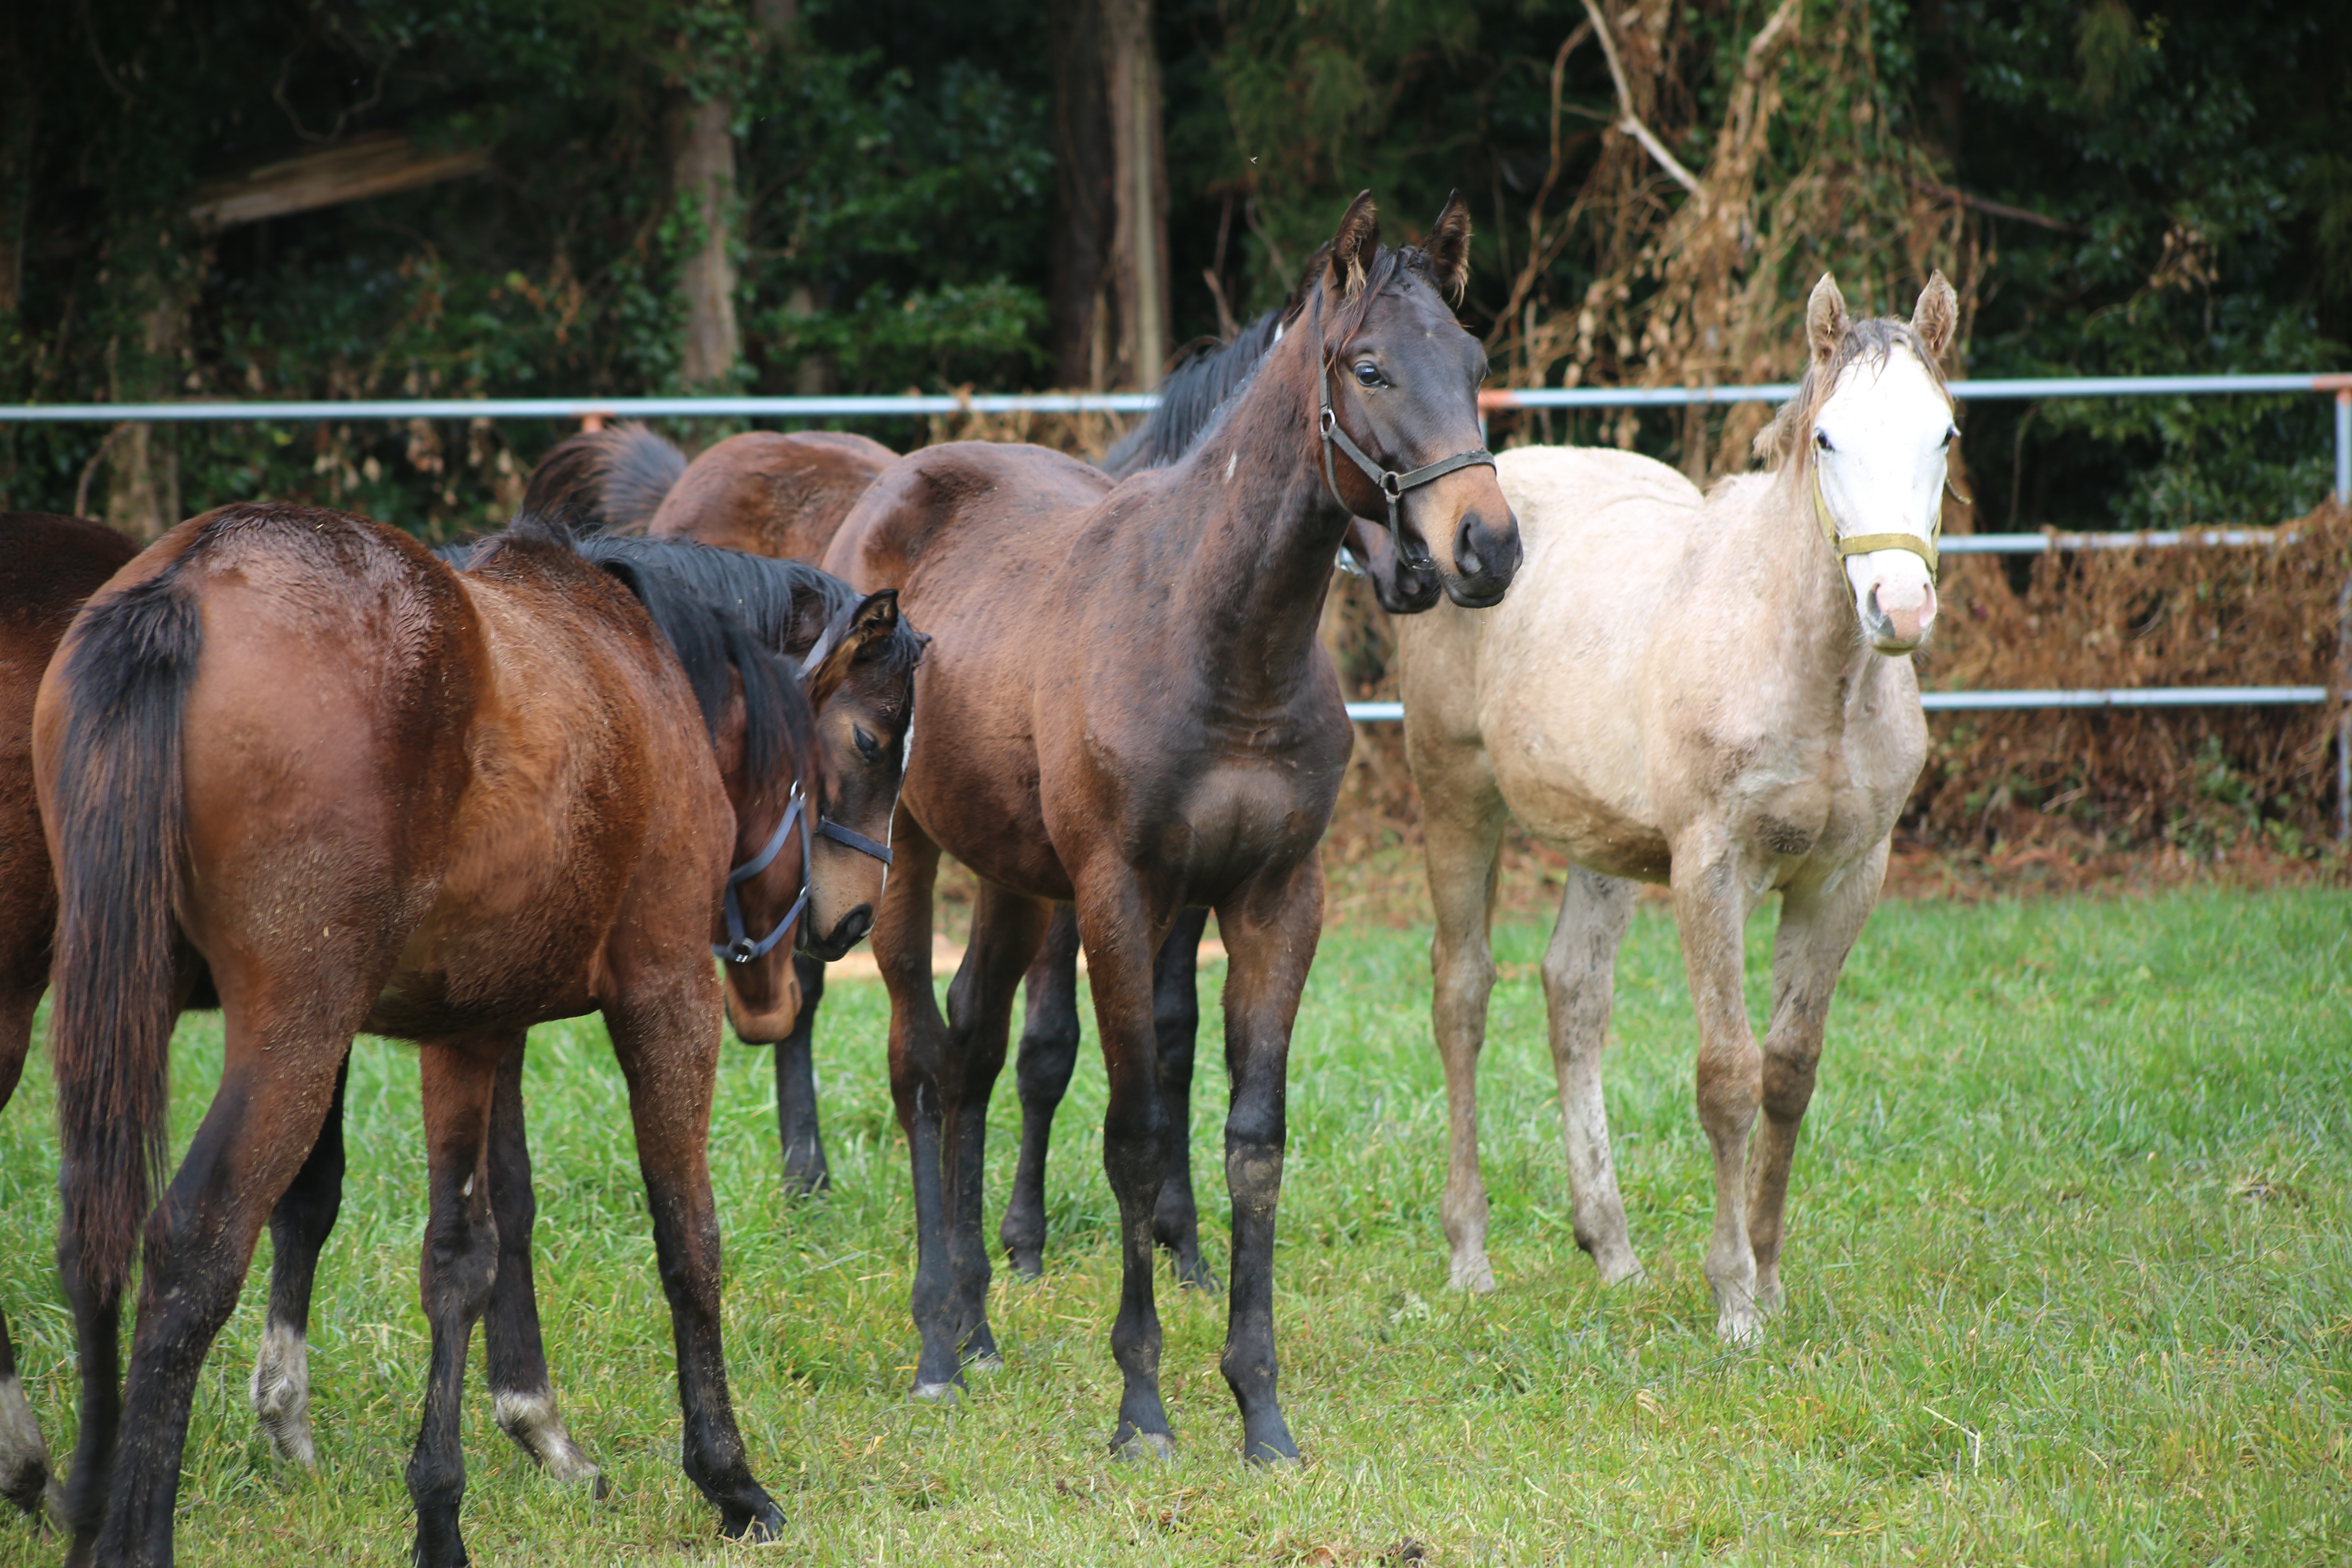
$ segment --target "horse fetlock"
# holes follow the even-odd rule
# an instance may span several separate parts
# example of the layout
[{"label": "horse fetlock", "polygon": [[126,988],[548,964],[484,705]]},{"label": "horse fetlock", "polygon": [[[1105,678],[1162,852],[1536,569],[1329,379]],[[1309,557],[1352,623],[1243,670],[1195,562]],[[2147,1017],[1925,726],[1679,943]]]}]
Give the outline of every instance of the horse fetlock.
[{"label": "horse fetlock", "polygon": [[315,1468],[315,1449],[309,1418],[310,1387],[306,1336],[299,1328],[274,1320],[267,1325],[249,1383],[250,1401],[278,1458],[306,1469]]},{"label": "horse fetlock", "polygon": [[1745,1268],[1718,1274],[1711,1263],[1707,1272],[1718,1309],[1717,1335],[1725,1342],[1745,1347],[1759,1342],[1762,1333],[1762,1316],[1759,1303],[1756,1274],[1751,1261]]},{"label": "horse fetlock", "polygon": [[501,1389],[497,1392],[494,1400],[497,1422],[506,1435],[542,1467],[559,1484],[585,1484],[595,1488],[601,1497],[604,1483],[599,1468],[590,1460],[569,1435],[551,1390],[521,1391]]},{"label": "horse fetlock", "polygon": [[56,1487],[46,1446],[26,1400],[18,1375],[13,1372],[0,1378],[0,1495],[16,1503],[27,1514],[38,1516],[46,1499]]},{"label": "horse fetlock", "polygon": [[958,1376],[948,1380],[930,1382],[918,1381],[910,1390],[910,1399],[950,1407],[960,1402],[965,1391],[960,1372]]}]

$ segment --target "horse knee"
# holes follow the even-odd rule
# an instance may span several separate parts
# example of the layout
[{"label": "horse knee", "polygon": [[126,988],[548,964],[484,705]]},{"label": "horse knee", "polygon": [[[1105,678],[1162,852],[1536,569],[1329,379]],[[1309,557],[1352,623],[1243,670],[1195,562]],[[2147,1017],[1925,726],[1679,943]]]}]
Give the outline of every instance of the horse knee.
[{"label": "horse knee", "polygon": [[1817,1044],[1810,1047],[1787,1047],[1766,1050],[1760,1068],[1760,1104],[1767,1114],[1777,1121],[1792,1121],[1803,1117],[1814,1087],[1820,1050]]}]

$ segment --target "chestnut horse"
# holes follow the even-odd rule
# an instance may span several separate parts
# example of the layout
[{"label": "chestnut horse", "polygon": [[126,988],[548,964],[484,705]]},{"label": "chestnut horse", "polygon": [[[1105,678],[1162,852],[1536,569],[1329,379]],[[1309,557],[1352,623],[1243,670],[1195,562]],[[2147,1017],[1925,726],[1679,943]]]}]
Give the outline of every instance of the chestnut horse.
[{"label": "chestnut horse", "polygon": [[[1057,902],[1075,902],[1110,1085],[1104,1161],[1120,1209],[1124,1285],[1111,1346],[1125,1380],[1113,1452],[1170,1454],[1174,1438],[1159,1393],[1152,1212],[1167,1168],[1171,1124],[1158,1082],[1152,1015],[1152,963],[1181,909],[1213,907],[1231,957],[1224,995],[1230,1094],[1225,1157],[1234,1229],[1224,1373],[1242,1410],[1245,1457],[1284,1461],[1297,1452],[1277,1401],[1272,1286],[1290,1031],[1321,924],[1322,882],[1317,855],[1353,737],[1334,672],[1316,634],[1332,563],[1350,513],[1385,520],[1410,559],[1430,558],[1457,604],[1499,601],[1518,563],[1517,531],[1477,440],[1475,395],[1486,361],[1441,297],[1461,285],[1469,235],[1466,208],[1449,200],[1424,248],[1384,249],[1368,192],[1343,217],[1325,273],[1248,387],[1181,463],[1121,480],[1045,448],[966,442],[929,447],[891,466],[842,526],[826,564],[858,584],[890,583],[938,640],[917,682],[927,730],[957,742],[914,748],[895,837],[901,860],[873,935],[891,1003],[891,1088],[911,1154],[919,1252],[912,1310],[922,1341],[915,1392],[938,1398],[961,1384],[961,1360],[993,1361],[980,1206],[987,1098],[1004,1055],[1012,1002]],[[930,984],[931,889],[942,850],[979,876],[971,943],[941,1019]]]},{"label": "chestnut horse", "polygon": [[[1937,527],[1954,408],[1937,365],[1954,331],[1955,297],[1939,272],[1920,295],[1913,320],[1853,321],[1827,276],[1808,306],[1809,364],[1796,396],[1756,441],[1776,471],[1727,478],[1704,496],[1673,468],[1618,450],[1527,447],[1502,454],[1499,480],[1526,527],[1527,567],[1506,608],[1476,618],[1441,610],[1399,628],[1408,755],[1422,801],[1435,926],[1433,1024],[1449,1093],[1451,1156],[1442,1209],[1456,1288],[1492,1290],[1476,1140],[1475,1071],[1494,972],[1487,935],[1497,843],[1508,817],[1575,860],[1542,973],[1562,1110],[1575,1237],[1611,1283],[1639,1275],[1612,1163],[1599,1073],[1617,951],[1633,914],[1636,881],[1669,885],[1699,1032],[1696,1105],[1715,1163],[1715,1224],[1704,1262],[1725,1340],[1748,1342],[1779,1300],[1782,1216],[1794,1145],[1813,1085],[1827,1014],[1846,955],[1879,896],[1894,825],[1926,758],[1927,731],[1910,655],[1933,625]],[[1780,891],[1770,1022],[1759,1051],[1743,997],[1743,928],[1751,910]]]},{"label": "chestnut horse", "polygon": [[[261,503],[224,509],[176,527],[120,574],[79,616],[43,681],[34,719],[34,766],[60,895],[52,1037],[63,1139],[59,1261],[82,1352],[82,1429],[65,1501],[77,1561],[166,1563],[194,1386],[207,1348],[235,1305],[261,1223],[315,1152],[355,1031],[419,1041],[431,1194],[420,1288],[433,1342],[423,1423],[408,1470],[420,1563],[463,1563],[458,1408],[467,1345],[504,1251],[490,1198],[489,1135],[496,1079],[530,1024],[601,1009],[624,1070],[677,1352],[685,1468],[733,1534],[776,1532],[782,1515],[751,1476],[729,1396],[720,1336],[719,1232],[706,1156],[720,998],[708,948],[742,930],[770,946],[824,907],[803,910],[814,721],[798,684],[740,625],[648,563],[591,564],[558,526],[526,517],[459,574],[393,529],[331,510]],[[222,1084],[170,1189],[150,1205],[165,1135],[167,1053],[174,1016],[206,979],[226,1011]],[[120,1300],[143,1220],[145,1261],[127,1384],[116,1384]]]},{"label": "chestnut horse", "polygon": [[[47,984],[57,906],[56,890],[34,788],[31,734],[33,705],[39,680],[76,610],[137,552],[135,545],[106,527],[85,520],[39,512],[0,513],[0,1109],[13,1097],[27,1054],[35,1015]],[[22,1389],[5,1319],[0,1317],[0,1493],[30,1513],[37,1512],[51,1481],[48,1454]]]}]

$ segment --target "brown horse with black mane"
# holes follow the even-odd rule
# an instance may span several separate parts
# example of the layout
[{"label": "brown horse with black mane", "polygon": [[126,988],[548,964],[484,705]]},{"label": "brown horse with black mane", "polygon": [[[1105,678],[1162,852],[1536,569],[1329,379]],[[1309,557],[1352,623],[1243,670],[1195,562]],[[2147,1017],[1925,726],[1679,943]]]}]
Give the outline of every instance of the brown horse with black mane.
[{"label": "brown horse with black mane", "polygon": [[[761,938],[839,917],[807,890],[805,823],[816,747],[807,697],[745,628],[650,563],[591,563],[558,527],[528,517],[459,574],[395,531],[341,513],[277,504],[227,508],[180,525],[117,576],[78,618],[43,682],[33,725],[36,773],[60,895],[52,1037],[63,1136],[60,1267],[80,1337],[83,1421],[66,1504],[77,1561],[166,1563],[194,1385],[207,1347],[235,1305],[261,1223],[314,1152],[355,1031],[419,1041],[430,1165],[422,1294],[434,1341],[424,1420],[409,1470],[420,1563],[463,1563],[458,1406],[467,1344],[505,1249],[491,1205],[491,1110],[500,1071],[530,1023],[602,1010],[624,1070],[677,1351],[685,1468],[734,1534],[776,1531],[782,1516],[751,1474],[727,1389],[719,1311],[719,1232],[705,1151],[718,1047],[719,983],[709,957],[734,923]],[[151,1175],[163,1154],[167,1048],[174,1016],[207,981],[226,1012],[222,1084],[177,1175],[151,1213]],[[143,1221],[144,1270],[127,1385],[116,1385],[120,1300]]]},{"label": "brown horse with black mane", "polygon": [[[1272,1289],[1289,1036],[1321,924],[1320,843],[1353,735],[1316,624],[1349,515],[1384,520],[1409,560],[1428,559],[1458,604],[1497,603],[1518,563],[1517,527],[1477,440],[1475,395],[1486,361],[1443,300],[1463,281],[1470,223],[1459,199],[1448,202],[1424,247],[1381,248],[1369,193],[1342,219],[1326,271],[1246,390],[1181,463],[1115,484],[1098,470],[1044,448],[964,443],[926,448],[887,469],[836,536],[826,564],[859,584],[888,583],[937,641],[917,681],[926,730],[958,742],[915,748],[898,817],[898,874],[885,897],[873,941],[892,1000],[891,1085],[912,1157],[919,1254],[912,1309],[922,1341],[916,1392],[940,1397],[961,1383],[962,1359],[993,1360],[980,1204],[986,1100],[1003,1058],[1013,1000],[1057,901],[1075,903],[1110,1084],[1104,1161],[1120,1208],[1125,1282],[1111,1345],[1125,1379],[1113,1451],[1169,1454],[1174,1442],[1158,1387],[1160,1338],[1153,1300],[1153,1209],[1167,1166],[1171,1123],[1157,1080],[1152,1010],[1152,961],[1181,909],[1213,907],[1228,949],[1226,1172],[1234,1218],[1225,1374],[1241,1407],[1246,1457],[1282,1461],[1297,1453],[1276,1397]],[[980,877],[970,946],[941,1018],[930,987],[931,889],[943,849]]]},{"label": "brown horse with black mane", "polygon": [[[34,1017],[47,984],[57,907],[56,890],[33,782],[31,730],[34,701],[41,676],[79,605],[136,553],[136,546],[110,529],[81,519],[38,512],[0,513],[0,1109],[13,1097],[28,1051]],[[4,1318],[0,1320],[0,1493],[29,1512],[38,1511],[50,1481],[49,1456],[24,1395]]]}]

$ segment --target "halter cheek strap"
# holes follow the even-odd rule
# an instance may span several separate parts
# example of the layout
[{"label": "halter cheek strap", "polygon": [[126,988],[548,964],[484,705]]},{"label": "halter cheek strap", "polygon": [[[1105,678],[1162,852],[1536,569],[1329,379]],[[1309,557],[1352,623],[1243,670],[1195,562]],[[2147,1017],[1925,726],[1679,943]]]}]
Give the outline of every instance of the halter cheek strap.
[{"label": "halter cheek strap", "polygon": [[[750,861],[728,873],[723,898],[728,942],[712,946],[713,956],[734,964],[749,963],[771,952],[799,920],[809,900],[805,869],[811,847],[809,821],[799,783],[793,784],[789,807],[764,848]],[[741,884],[763,872],[773,861],[796,825],[800,833],[803,863],[803,888],[793,904],[765,938],[753,942],[747,931],[738,889]]]},{"label": "halter cheek strap", "polygon": [[1320,334],[1321,285],[1316,287],[1312,331],[1317,357],[1321,456],[1327,485],[1334,500],[1346,506],[1337,488],[1331,450],[1336,446],[1373,482],[1387,500],[1387,526],[1400,558],[1417,570],[1433,564],[1424,547],[1416,553],[1409,549],[1401,529],[1400,504],[1404,492],[1470,466],[1496,467],[1494,455],[1482,446],[1402,473],[1385,468],[1364,452],[1339,425],[1332,401],[1328,377],[1329,353]]},{"label": "halter cheek strap", "polygon": [[1927,540],[1906,531],[1851,535],[1841,534],[1827,503],[1821,479],[1820,463],[1812,462],[1812,496],[1815,513],[1825,540],[1836,552],[1842,563],[1845,557],[1889,549],[1904,550],[1920,557],[1927,564],[1931,583],[1937,579],[1942,509],[1938,503]]}]

